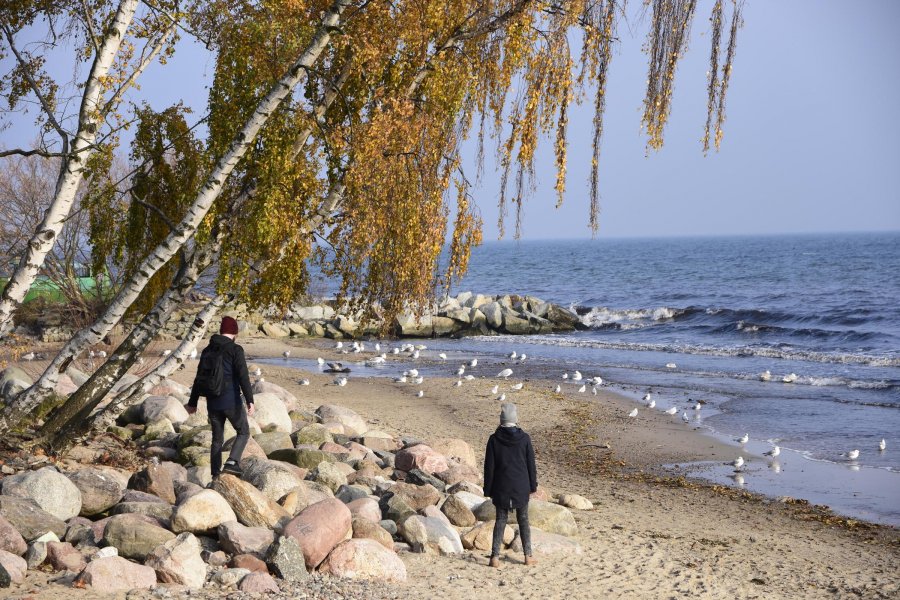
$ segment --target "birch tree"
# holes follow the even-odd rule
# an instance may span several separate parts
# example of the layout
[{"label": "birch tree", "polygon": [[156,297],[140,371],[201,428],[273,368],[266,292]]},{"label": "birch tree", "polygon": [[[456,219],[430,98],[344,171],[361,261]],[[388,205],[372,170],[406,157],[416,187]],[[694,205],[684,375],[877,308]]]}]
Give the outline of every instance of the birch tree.
[{"label": "birch tree", "polygon": [[[13,57],[16,65],[12,72],[12,83],[6,95],[12,108],[28,93],[35,98],[43,114],[43,120],[59,137],[60,152],[51,154],[61,157],[60,169],[52,199],[41,221],[32,234],[18,265],[13,272],[0,297],[0,336],[5,335],[11,327],[13,314],[33,284],[48,254],[52,249],[71,209],[86,165],[95,149],[98,136],[104,132],[104,122],[114,114],[126,91],[169,44],[175,30],[175,19],[167,15],[160,21],[150,18],[141,24],[141,35],[149,40],[134,65],[129,59],[134,50],[126,37],[139,4],[139,0],[121,0],[117,5],[108,24],[103,22],[99,35],[95,29],[95,18],[85,2],[73,10],[81,16],[87,33],[87,47],[93,55],[92,65],[84,83],[75,131],[70,133],[66,128],[55,98],[58,87],[42,69],[44,60],[20,49],[16,41],[18,31],[32,25],[36,19],[43,17],[53,20],[67,9],[67,3],[25,3],[0,12],[0,26],[5,44],[2,52]],[[46,148],[30,151],[15,150],[6,152],[31,152],[48,155]]]}]

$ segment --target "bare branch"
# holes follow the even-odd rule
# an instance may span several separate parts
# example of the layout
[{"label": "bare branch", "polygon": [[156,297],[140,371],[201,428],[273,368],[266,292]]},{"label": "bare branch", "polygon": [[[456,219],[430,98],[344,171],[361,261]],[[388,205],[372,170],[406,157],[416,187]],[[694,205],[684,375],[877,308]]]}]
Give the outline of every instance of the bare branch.
[{"label": "bare branch", "polygon": [[0,158],[15,155],[26,157],[31,156],[39,156],[47,158],[55,158],[63,156],[63,153],[54,153],[39,149],[26,150],[18,149],[10,149],[12,150],[0,151]]}]

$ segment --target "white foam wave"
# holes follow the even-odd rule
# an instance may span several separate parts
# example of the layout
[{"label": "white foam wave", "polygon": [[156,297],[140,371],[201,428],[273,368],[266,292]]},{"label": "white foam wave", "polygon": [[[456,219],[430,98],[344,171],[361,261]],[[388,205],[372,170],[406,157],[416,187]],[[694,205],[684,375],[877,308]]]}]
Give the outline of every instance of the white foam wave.
[{"label": "white foam wave", "polygon": [[582,322],[589,327],[598,327],[610,324],[620,324],[632,322],[628,325],[621,328],[635,328],[641,326],[633,322],[646,321],[659,322],[675,318],[679,312],[678,308],[662,307],[647,309],[627,309],[619,310],[606,307],[593,307],[589,312],[582,316]]}]

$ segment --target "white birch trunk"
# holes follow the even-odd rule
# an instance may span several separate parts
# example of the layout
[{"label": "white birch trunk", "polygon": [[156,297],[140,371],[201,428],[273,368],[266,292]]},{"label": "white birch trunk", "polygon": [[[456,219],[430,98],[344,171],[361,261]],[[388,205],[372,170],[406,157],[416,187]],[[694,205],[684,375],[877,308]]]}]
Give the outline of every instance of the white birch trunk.
[{"label": "white birch trunk", "polygon": [[71,210],[86,162],[93,151],[92,146],[102,123],[102,117],[99,109],[104,87],[102,82],[111,67],[139,4],[138,0],[122,0],[98,51],[86,83],[79,112],[78,130],[69,152],[66,156],[57,181],[54,197],[26,248],[25,252],[7,284],[0,299],[0,337],[6,336],[13,323],[12,315],[29,291],[54,244]]},{"label": "white birch trunk", "polygon": [[59,376],[77,354],[103,339],[119,321],[152,277],[181,247],[195,232],[223,188],[227,178],[241,159],[271,115],[288,96],[304,77],[307,69],[315,63],[329,42],[332,30],[337,27],[342,12],[352,0],[336,0],[324,17],[312,40],[304,52],[259,104],[253,114],[234,138],[228,150],[219,161],[181,222],[154,250],[137,269],[110,304],[105,312],[93,325],[78,332],[60,351],[35,384],[4,409],[0,419],[0,435],[14,426],[52,392]]}]

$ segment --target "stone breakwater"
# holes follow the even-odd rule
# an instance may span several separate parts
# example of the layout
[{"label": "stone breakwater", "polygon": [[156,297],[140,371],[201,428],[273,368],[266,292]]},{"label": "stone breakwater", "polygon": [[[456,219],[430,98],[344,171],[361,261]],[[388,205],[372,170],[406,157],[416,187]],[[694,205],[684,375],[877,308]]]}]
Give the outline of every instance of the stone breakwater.
[{"label": "stone breakwater", "polygon": [[[255,383],[256,413],[250,419],[252,435],[241,463],[242,476],[224,475],[212,482],[209,466],[210,430],[202,400],[197,414],[189,415],[184,407],[189,389],[169,379],[156,387],[141,403],[129,409],[109,432],[140,444],[150,463],[132,471],[100,465],[88,448],[77,448],[81,462],[64,461],[52,466],[45,457],[28,456],[10,459],[3,465],[0,500],[0,587],[27,584],[30,569],[72,573],[74,585],[109,592],[165,586],[171,592],[206,589],[209,593],[238,590],[248,593],[297,591],[307,585],[319,590],[323,580],[359,580],[390,586],[408,579],[403,553],[426,552],[443,556],[490,550],[494,505],[484,496],[476,453],[464,440],[444,438],[420,440],[379,430],[349,408],[326,404],[311,412],[303,411],[294,395],[269,381]],[[578,495],[553,495],[540,487],[530,506],[533,550],[540,555],[581,554],[573,510],[591,510],[591,503]],[[522,550],[516,526],[507,526],[503,547],[519,554]],[[225,454],[235,433],[227,426]]]},{"label": "stone breakwater", "polygon": [[[393,319],[386,330],[399,337],[458,337],[470,335],[489,335],[504,334],[523,335],[570,331],[585,328],[578,315],[566,308],[535,297],[513,295],[493,296],[463,292],[454,297],[448,297],[420,315],[408,310]],[[382,331],[384,322],[378,319],[363,320],[362,314],[337,309],[327,302],[311,306],[293,305],[283,318],[272,318],[272,311],[260,315],[251,313],[245,306],[232,307],[223,312],[237,318],[245,332],[256,332],[269,337],[310,336],[337,339],[374,335]],[[189,327],[190,323],[185,321],[183,328]]]}]

